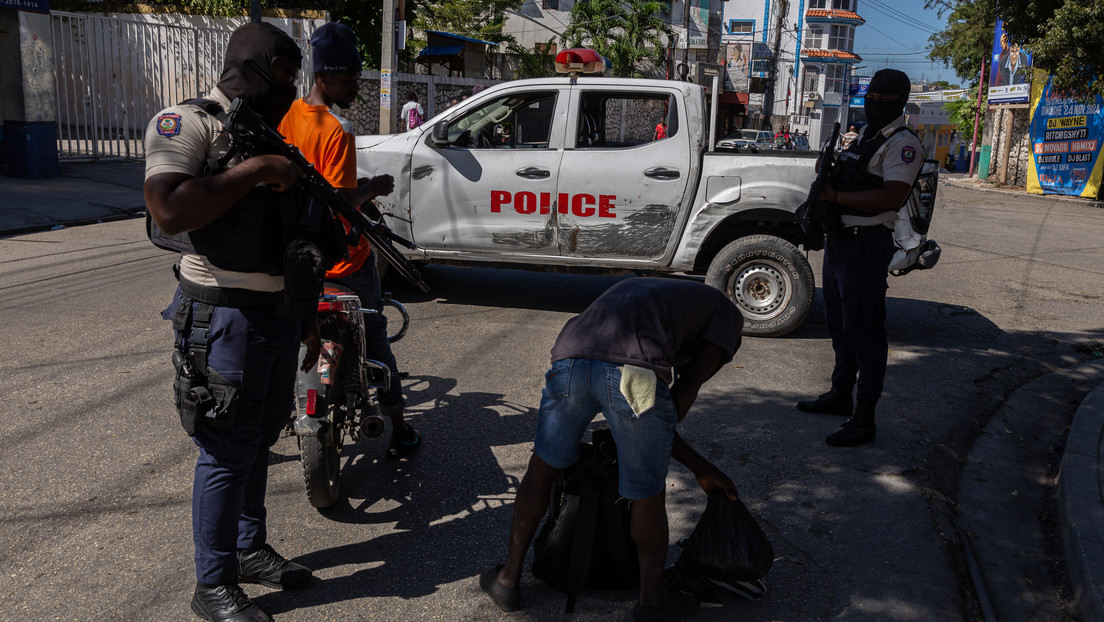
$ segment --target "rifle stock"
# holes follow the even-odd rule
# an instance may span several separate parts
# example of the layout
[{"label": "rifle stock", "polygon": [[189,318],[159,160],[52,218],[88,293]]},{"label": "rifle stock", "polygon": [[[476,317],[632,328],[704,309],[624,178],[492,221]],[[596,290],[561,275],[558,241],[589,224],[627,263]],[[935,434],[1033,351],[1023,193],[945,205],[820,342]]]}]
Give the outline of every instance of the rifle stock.
[{"label": "rifle stock", "polygon": [[370,205],[369,211],[377,221],[370,220],[348,201],[341,191],[333,187],[317,169],[306,159],[298,148],[285,142],[282,136],[253,111],[240,99],[235,99],[223,123],[235,148],[244,157],[273,154],[284,156],[305,175],[298,182],[310,196],[343,217],[350,225],[347,243],[354,244],[362,237],[366,238],[404,277],[423,292],[428,292],[429,288],[421,278],[418,269],[395,248],[393,241],[413,250],[418,249],[414,243],[392,232],[382,221],[382,215],[374,204]]}]

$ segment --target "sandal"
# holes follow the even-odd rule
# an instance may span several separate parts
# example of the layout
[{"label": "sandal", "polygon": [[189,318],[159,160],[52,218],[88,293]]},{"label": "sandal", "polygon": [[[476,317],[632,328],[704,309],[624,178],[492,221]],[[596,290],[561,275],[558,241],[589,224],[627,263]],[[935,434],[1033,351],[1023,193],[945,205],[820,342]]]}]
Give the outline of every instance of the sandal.
[{"label": "sandal", "polygon": [[488,595],[497,607],[504,612],[510,612],[517,611],[520,607],[520,589],[516,587],[511,588],[501,585],[497,579],[497,575],[504,565],[500,564],[493,566],[486,566],[480,573],[479,581],[481,590]]},{"label": "sandal", "polygon": [[389,459],[397,459],[402,458],[420,447],[421,443],[421,436],[412,426],[407,425],[408,432],[404,438],[400,438],[397,434],[393,432],[390,439],[386,455]]}]

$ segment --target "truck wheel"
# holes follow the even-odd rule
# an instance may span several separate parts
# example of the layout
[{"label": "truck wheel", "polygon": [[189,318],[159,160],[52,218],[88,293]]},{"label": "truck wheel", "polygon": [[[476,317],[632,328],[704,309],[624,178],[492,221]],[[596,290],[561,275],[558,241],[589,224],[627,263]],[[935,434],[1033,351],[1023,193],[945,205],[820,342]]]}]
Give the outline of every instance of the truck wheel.
[{"label": "truck wheel", "polygon": [[811,308],[815,287],[813,273],[809,263],[796,246],[778,237],[767,235],[751,235],[735,240],[720,250],[710,265],[706,278],[706,283],[723,291],[731,298],[744,316],[744,334],[755,336],[782,336],[802,325]]}]

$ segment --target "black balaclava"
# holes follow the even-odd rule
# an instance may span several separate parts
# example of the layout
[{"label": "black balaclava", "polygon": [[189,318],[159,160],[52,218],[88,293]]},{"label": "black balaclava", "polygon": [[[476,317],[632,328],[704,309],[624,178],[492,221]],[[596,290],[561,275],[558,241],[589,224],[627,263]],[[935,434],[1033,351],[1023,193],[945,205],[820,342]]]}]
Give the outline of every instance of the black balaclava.
[{"label": "black balaclava", "polygon": [[[869,139],[900,116],[911,91],[911,83],[906,73],[893,69],[884,69],[876,72],[869,83],[868,94],[864,103],[864,112],[869,126],[864,132],[864,138]],[[869,97],[869,93],[877,93],[897,96],[893,101],[876,101]]]},{"label": "black balaclava", "polygon": [[276,58],[283,58],[301,67],[302,53],[291,37],[275,26],[262,22],[249,22],[236,29],[231,35],[226,51],[224,68],[217,87],[232,101],[240,97],[275,129],[297,96],[297,90],[294,84],[279,83],[275,80],[273,65]]}]

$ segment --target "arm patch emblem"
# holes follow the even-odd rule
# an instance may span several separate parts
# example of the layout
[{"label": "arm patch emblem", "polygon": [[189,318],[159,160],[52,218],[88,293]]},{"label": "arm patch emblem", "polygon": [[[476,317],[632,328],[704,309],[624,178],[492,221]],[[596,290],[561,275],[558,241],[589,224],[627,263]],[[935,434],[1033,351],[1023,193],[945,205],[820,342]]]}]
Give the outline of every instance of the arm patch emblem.
[{"label": "arm patch emblem", "polygon": [[166,137],[170,137],[179,134],[181,127],[181,117],[179,114],[167,113],[158,117],[157,124],[157,129],[159,134]]},{"label": "arm patch emblem", "polygon": [[915,147],[907,146],[902,149],[901,156],[901,160],[906,163],[910,163],[914,161],[916,154]]}]

